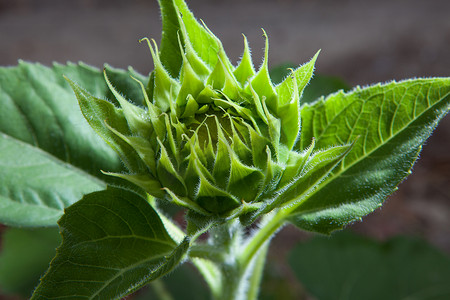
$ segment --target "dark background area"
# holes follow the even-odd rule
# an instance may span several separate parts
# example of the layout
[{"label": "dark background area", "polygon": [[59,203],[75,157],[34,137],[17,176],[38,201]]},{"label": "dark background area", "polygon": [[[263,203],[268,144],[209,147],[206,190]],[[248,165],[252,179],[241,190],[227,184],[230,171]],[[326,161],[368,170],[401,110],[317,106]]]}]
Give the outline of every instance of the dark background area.
[{"label": "dark background area", "polygon": [[[285,62],[300,64],[309,60],[318,49],[322,50],[316,65],[316,73],[338,76],[353,86],[415,77],[450,76],[450,0],[380,0],[376,1],[334,0],[187,0],[190,7],[222,41],[227,52],[234,63],[238,60],[243,48],[242,32],[246,35],[252,49],[254,62],[257,66],[262,60],[264,41],[261,28],[266,30],[270,41],[269,63],[272,67]],[[54,61],[62,63],[82,61],[98,67],[106,63],[116,67],[125,68],[129,65],[146,75],[152,68],[152,62],[146,45],[137,43],[139,38],[146,37],[160,39],[161,25],[157,0],[70,0],[0,0],[0,65],[15,65],[19,59],[50,65]],[[400,234],[412,235],[422,237],[445,252],[450,253],[450,117],[446,116],[425,146],[420,159],[413,169],[413,173],[388,200],[382,208],[365,218],[363,222],[352,225],[350,229],[381,240]],[[286,253],[294,243],[309,236],[287,226],[276,238],[271,250],[271,258],[276,260],[280,253]]]},{"label": "dark background area", "polygon": [[[450,2],[445,0],[424,1],[420,0],[388,0],[368,1],[346,0],[192,0],[187,2],[198,18],[202,19],[222,41],[228,54],[236,62],[243,48],[242,32],[248,37],[256,65],[262,60],[262,49],[264,45],[261,28],[267,31],[270,41],[270,64],[274,66],[287,61],[300,64],[312,57],[318,49],[322,49],[317,65],[318,72],[342,77],[353,85],[364,85],[374,82],[423,76],[447,76],[450,66],[450,57],[448,53],[450,45]],[[146,46],[137,42],[142,36],[159,40],[161,27],[157,0],[38,0],[0,0],[0,65],[15,65],[18,59],[38,61],[48,65],[52,62],[81,61],[100,67],[105,61],[116,67],[126,67],[130,65],[142,73],[151,71],[152,63]]]}]

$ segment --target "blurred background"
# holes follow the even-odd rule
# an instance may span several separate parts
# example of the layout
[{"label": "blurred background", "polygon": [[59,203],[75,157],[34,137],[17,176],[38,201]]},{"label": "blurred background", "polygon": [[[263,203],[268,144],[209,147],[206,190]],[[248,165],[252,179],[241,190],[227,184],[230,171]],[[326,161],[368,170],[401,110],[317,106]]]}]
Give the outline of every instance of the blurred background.
[{"label": "blurred background", "polygon": [[[270,39],[270,62],[272,66],[288,61],[299,64],[311,58],[317,50],[322,49],[317,65],[318,72],[340,76],[352,85],[412,77],[448,75],[450,64],[449,48],[450,44],[450,2],[445,0],[422,1],[418,0],[383,0],[373,1],[339,0],[192,0],[187,2],[198,18],[202,19],[222,41],[230,57],[236,61],[241,53],[243,46],[242,32],[249,38],[256,64],[260,63],[264,44],[261,28],[266,30]],[[38,61],[48,65],[52,62],[81,61],[101,67],[105,61],[116,67],[132,66],[142,73],[150,72],[152,64],[146,46],[138,44],[137,40],[143,37],[159,39],[161,26],[157,0],[0,0],[0,64],[5,65],[15,65],[18,59]]]},{"label": "blurred background", "polygon": [[[242,32],[248,37],[255,65],[259,65],[262,60],[264,43],[261,27],[268,33],[270,45],[269,64],[272,68],[284,63],[301,64],[309,60],[317,50],[322,49],[315,68],[318,74],[339,77],[351,86],[415,77],[450,76],[450,0],[380,0],[374,1],[346,0],[187,0],[197,18],[201,18],[220,39],[233,62],[237,62],[243,48]],[[100,68],[105,63],[122,68],[131,66],[142,74],[152,71],[152,62],[146,45],[137,43],[139,38],[147,37],[159,40],[161,27],[157,0],[0,0],[0,66],[15,65],[19,59],[50,65],[54,61],[61,63],[81,61]],[[446,116],[425,146],[420,159],[414,168],[413,173],[387,201],[383,208],[366,217],[363,222],[349,226],[352,231],[383,241],[398,234],[421,237],[445,253],[450,254],[450,117]],[[277,235],[271,249],[271,262],[268,267],[274,274],[291,278],[292,272],[286,269],[285,259],[289,250],[299,241],[309,239],[310,235],[288,227]]]}]

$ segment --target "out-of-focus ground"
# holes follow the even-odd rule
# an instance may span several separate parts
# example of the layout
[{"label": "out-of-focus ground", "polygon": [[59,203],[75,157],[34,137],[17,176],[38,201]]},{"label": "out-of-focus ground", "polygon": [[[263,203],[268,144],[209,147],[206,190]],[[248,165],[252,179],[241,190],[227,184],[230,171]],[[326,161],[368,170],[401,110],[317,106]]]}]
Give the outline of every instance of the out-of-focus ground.
[{"label": "out-of-focus ground", "polygon": [[[187,0],[196,17],[203,19],[212,31],[221,39],[228,54],[236,63],[243,48],[242,32],[246,35],[252,48],[256,66],[261,62],[264,43],[261,28],[266,29],[270,42],[270,66],[285,62],[302,63],[310,59],[318,49],[322,50],[315,68],[318,73],[339,76],[352,85],[361,85],[413,77],[450,76],[450,0],[382,0],[372,1],[350,0]],[[129,65],[145,75],[152,69],[152,63],[147,47],[137,41],[143,37],[159,39],[161,27],[157,0],[131,0],[127,1],[111,0],[0,0],[0,65],[15,65],[18,59],[40,62],[47,65],[53,62],[80,61],[100,67],[106,62],[115,67],[125,68]],[[400,234],[417,235],[450,254],[450,116],[446,117],[425,146],[420,159],[409,178],[381,209],[365,218],[363,222],[350,226],[354,230],[381,239]],[[272,249],[274,259],[306,235],[288,226],[275,239]]]}]

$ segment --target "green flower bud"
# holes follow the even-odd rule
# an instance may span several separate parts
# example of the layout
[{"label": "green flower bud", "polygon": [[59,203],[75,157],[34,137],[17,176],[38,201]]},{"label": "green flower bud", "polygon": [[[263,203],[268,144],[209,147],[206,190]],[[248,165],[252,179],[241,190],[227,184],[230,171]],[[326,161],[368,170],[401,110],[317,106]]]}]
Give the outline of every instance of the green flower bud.
[{"label": "green flower bud", "polygon": [[[117,117],[105,119],[105,125],[109,132],[96,129],[119,153],[130,172],[126,174],[111,174],[133,182],[154,197],[166,199],[202,215],[228,218],[237,216],[264,208],[268,211],[276,203],[275,199],[297,180],[311,152],[313,147],[303,153],[295,152],[293,148],[300,132],[300,97],[305,86],[311,78],[317,54],[311,61],[295,70],[277,87],[271,81],[268,70],[268,39],[265,32],[265,58],[259,70],[254,69],[247,40],[244,35],[244,52],[240,62],[236,67],[231,64],[219,40],[203,25],[197,24],[205,38],[198,42],[193,31],[186,27],[188,22],[180,14],[179,19],[178,43],[180,48],[181,62],[180,70],[176,77],[171,75],[162,61],[156,43],[147,39],[141,40],[147,42],[154,62],[154,70],[147,90],[139,81],[145,100],[145,108],[136,106],[128,101],[114,89],[105,72],[106,81],[122,108],[108,108]],[[214,58],[200,49],[216,49]]]}]

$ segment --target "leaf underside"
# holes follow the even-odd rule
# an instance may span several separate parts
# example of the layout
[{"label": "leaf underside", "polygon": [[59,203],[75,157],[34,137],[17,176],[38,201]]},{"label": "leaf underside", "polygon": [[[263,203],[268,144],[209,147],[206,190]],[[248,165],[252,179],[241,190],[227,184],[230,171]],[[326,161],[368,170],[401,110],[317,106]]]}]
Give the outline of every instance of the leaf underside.
[{"label": "leaf underside", "polygon": [[450,110],[450,79],[443,78],[410,80],[377,85],[365,88],[357,88],[348,93],[339,92],[302,107],[302,135],[298,145],[299,149],[305,149],[309,144],[313,136],[316,141],[316,149],[325,149],[331,145],[343,144],[357,139],[352,150],[326,180],[294,211],[289,220],[296,225],[303,229],[325,233],[340,229],[350,222],[357,220],[381,206],[386,197],[396,190],[397,185],[409,174],[422,146],[440,120]]}]

